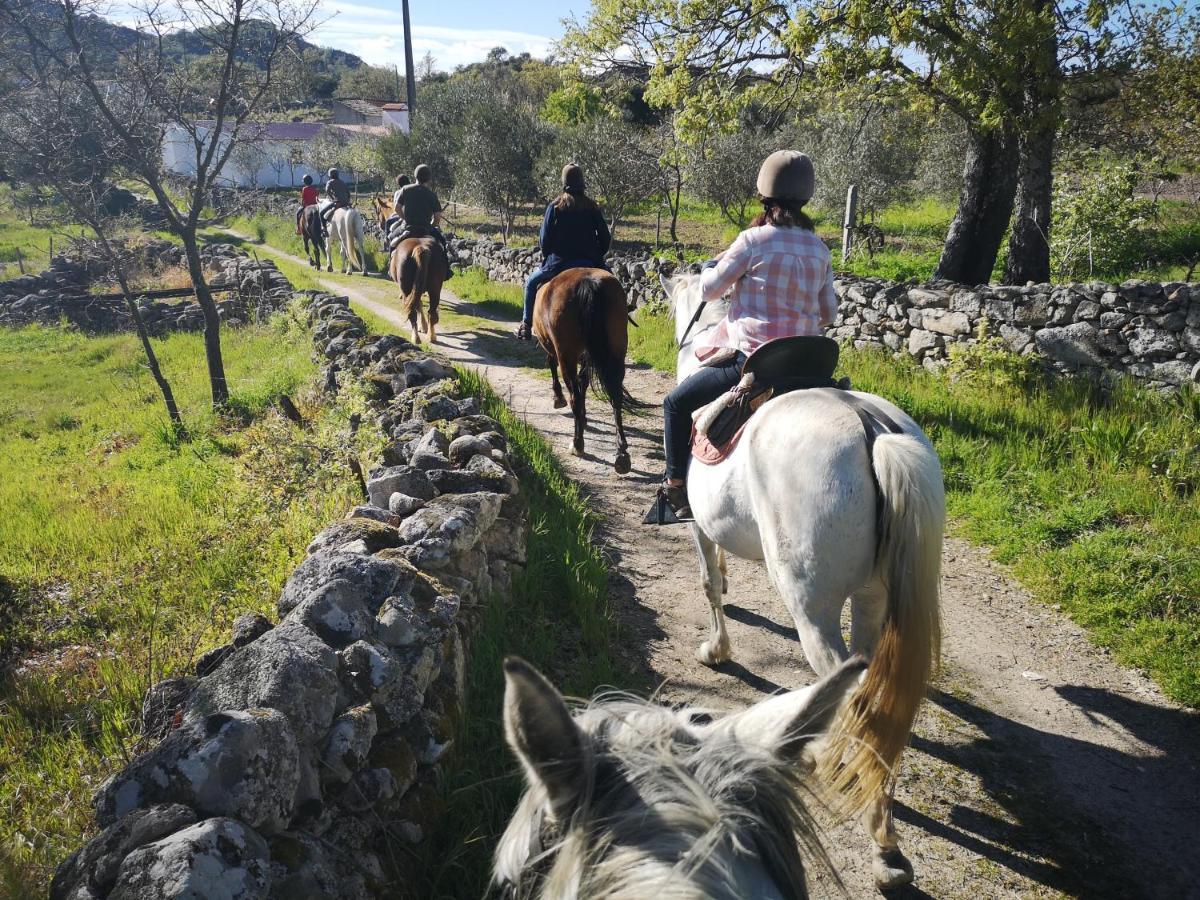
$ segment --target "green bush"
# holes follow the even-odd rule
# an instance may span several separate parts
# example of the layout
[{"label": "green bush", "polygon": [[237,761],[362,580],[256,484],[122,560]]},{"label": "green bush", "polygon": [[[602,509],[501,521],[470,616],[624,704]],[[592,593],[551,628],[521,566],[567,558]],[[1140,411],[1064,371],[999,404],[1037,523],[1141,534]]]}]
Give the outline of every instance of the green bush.
[{"label": "green bush", "polygon": [[1079,158],[1056,179],[1053,202],[1051,245],[1053,267],[1059,279],[1117,274],[1135,269],[1146,259],[1147,242],[1144,230],[1152,210],[1151,202],[1134,195],[1142,176],[1133,163],[1088,156]]}]

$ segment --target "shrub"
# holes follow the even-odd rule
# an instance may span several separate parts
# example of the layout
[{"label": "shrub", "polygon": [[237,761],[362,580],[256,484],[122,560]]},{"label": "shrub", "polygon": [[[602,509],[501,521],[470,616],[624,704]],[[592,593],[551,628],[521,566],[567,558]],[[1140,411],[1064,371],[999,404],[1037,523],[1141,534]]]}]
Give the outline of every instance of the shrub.
[{"label": "shrub", "polygon": [[1133,163],[1084,156],[1070,162],[1063,173],[1055,181],[1050,245],[1054,269],[1059,279],[1135,270],[1145,257],[1146,244],[1143,228],[1152,210],[1150,201],[1134,196],[1141,177]]}]

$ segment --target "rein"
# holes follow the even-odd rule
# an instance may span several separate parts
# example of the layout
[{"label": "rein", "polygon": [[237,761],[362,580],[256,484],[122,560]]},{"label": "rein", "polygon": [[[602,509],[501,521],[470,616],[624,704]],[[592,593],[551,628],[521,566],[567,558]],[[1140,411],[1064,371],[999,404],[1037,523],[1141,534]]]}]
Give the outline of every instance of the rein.
[{"label": "rein", "polygon": [[682,337],[677,345],[681,348],[687,343],[689,335],[701,316],[707,304],[707,301],[701,300],[696,310],[688,324]]}]

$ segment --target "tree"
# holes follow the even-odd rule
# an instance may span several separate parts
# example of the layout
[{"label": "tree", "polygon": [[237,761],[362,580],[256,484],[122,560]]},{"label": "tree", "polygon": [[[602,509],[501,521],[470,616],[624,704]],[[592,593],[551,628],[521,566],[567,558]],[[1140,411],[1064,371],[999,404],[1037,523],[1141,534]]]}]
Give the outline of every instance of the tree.
[{"label": "tree", "polygon": [[[220,344],[220,318],[201,263],[198,231],[204,225],[203,210],[235,148],[253,135],[253,116],[270,95],[282,54],[310,28],[316,0],[212,0],[175,6],[153,0],[124,7],[138,15],[143,37],[118,55],[116,81],[101,76],[93,58],[97,51],[84,39],[91,17],[109,9],[91,0],[0,0],[0,28],[4,34],[4,55],[27,70],[52,72],[56,78],[72,80],[89,97],[97,118],[109,136],[119,167],[153,195],[170,230],[181,239],[195,296],[205,319],[205,351],[214,408],[225,408],[229,397]],[[210,49],[210,62],[202,67],[191,58],[180,60],[169,52],[164,38],[181,27],[188,28]],[[170,188],[162,157],[168,143],[192,168],[188,187],[177,196]]]},{"label": "tree", "polygon": [[610,230],[615,234],[619,222],[630,205],[655,193],[659,184],[657,159],[648,147],[642,130],[618,120],[606,118],[572,127],[558,129],[554,140],[540,158],[541,180],[548,196],[559,193],[562,166],[571,161],[582,167],[589,193],[600,203],[609,220]]},{"label": "tree", "polygon": [[951,112],[966,125],[968,141],[958,209],[947,238],[937,275],[969,282],[988,280],[1015,205],[1017,215],[1009,245],[1007,279],[1040,279],[1049,273],[1048,233],[1055,133],[1065,95],[1126,66],[1137,50],[1137,33],[1129,8],[1112,0],[984,0],[964,6],[954,0],[797,0],[770,5],[734,3],[730,0],[630,0],[598,3],[585,24],[574,23],[563,44],[571,56],[617,70],[644,65],[651,75],[646,97],[662,108],[680,107],[683,131],[700,134],[715,122],[727,122],[748,103],[786,110],[819,86],[853,84],[889,92],[902,102]]},{"label": "tree", "polygon": [[519,209],[538,195],[533,173],[538,153],[543,143],[544,127],[533,113],[505,94],[496,95],[479,82],[470,115],[470,126],[463,134],[455,166],[455,182],[465,190],[471,199],[496,213],[500,220],[503,238],[506,244]]},{"label": "tree", "polygon": [[780,136],[764,131],[740,131],[720,133],[706,140],[689,165],[689,178],[692,191],[701,199],[717,205],[726,221],[739,228],[745,228],[757,194],[757,168],[755,163],[780,147]]},{"label": "tree", "polygon": [[398,101],[405,96],[404,78],[400,74],[395,66],[383,67],[364,65],[354,69],[347,70],[342,76],[338,86],[338,96],[349,98],[360,98],[389,101]]},{"label": "tree", "polygon": [[0,93],[0,129],[6,137],[0,144],[0,168],[27,183],[52,192],[61,204],[70,211],[70,220],[88,226],[96,236],[96,243],[118,283],[144,352],[149,370],[159,388],[170,422],[180,435],[186,432],[170,383],[164,375],[130,286],[122,253],[111,237],[111,219],[104,213],[114,191],[107,179],[123,151],[103,126],[90,100],[76,84],[62,77],[62,71],[48,71],[37,66],[23,70],[20,57],[9,57],[5,66],[22,73],[21,88]]}]

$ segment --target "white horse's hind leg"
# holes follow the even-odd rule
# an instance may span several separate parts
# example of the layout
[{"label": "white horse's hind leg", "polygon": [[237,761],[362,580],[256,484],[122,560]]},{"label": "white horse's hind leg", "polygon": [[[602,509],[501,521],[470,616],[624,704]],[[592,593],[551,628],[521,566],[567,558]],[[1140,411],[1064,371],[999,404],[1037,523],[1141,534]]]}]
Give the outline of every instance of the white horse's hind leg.
[{"label": "white horse's hind leg", "polygon": [[875,845],[872,854],[872,873],[877,886],[883,891],[909,884],[913,881],[913,868],[911,863],[899,848],[898,836],[894,828],[892,813],[892,797],[890,792],[880,794],[877,800],[864,814],[864,823]]},{"label": "white horse's hind leg", "polygon": [[725,580],[723,572],[723,552],[705,536],[699,527],[693,524],[691,530],[701,561],[701,572],[703,584],[710,608],[711,635],[709,640],[703,642],[697,650],[696,657],[701,663],[711,666],[726,662],[731,656],[731,644],[728,634],[722,606]]}]

